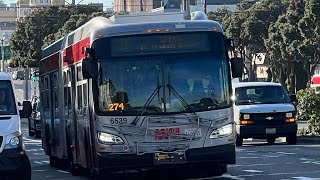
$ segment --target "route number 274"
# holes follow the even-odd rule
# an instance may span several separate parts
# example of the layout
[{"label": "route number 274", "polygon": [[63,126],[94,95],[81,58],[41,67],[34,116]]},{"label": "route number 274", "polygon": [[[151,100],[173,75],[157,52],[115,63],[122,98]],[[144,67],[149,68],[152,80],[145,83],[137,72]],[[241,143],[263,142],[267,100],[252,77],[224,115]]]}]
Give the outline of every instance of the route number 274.
[{"label": "route number 274", "polygon": [[112,103],[108,105],[109,112],[110,111],[117,111],[119,109],[124,110],[124,104],[122,103]]}]

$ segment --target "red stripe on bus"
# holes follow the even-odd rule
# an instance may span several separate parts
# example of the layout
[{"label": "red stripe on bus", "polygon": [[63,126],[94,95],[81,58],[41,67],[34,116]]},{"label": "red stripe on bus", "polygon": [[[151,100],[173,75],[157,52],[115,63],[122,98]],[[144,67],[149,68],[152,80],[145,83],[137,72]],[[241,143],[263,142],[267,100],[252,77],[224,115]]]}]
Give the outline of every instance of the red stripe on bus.
[{"label": "red stripe on bus", "polygon": [[[72,45],[65,49],[64,50],[63,54],[64,58],[64,67],[65,67],[71,64],[81,61],[85,56],[83,49],[85,47],[90,47],[90,37],[88,37]],[[43,59],[40,61],[39,70],[39,75],[42,75],[51,72],[55,70],[58,70],[59,66],[59,53],[57,53],[55,54],[50,56],[45,59]]]}]

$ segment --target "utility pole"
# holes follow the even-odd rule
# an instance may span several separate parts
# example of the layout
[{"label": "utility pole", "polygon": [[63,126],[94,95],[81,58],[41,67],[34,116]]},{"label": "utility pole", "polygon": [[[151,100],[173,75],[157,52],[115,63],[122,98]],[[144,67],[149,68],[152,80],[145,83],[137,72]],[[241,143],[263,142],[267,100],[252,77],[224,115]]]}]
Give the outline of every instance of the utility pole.
[{"label": "utility pole", "polygon": [[2,38],[1,41],[1,56],[2,54],[1,63],[1,69],[2,73],[4,70],[4,66],[5,62],[3,61],[5,61],[4,54],[4,38]]},{"label": "utility pole", "polygon": [[127,1],[125,0],[123,0],[124,10],[124,14],[128,13],[127,12]]},{"label": "utility pole", "polygon": [[72,5],[75,6],[75,0],[72,0]]}]

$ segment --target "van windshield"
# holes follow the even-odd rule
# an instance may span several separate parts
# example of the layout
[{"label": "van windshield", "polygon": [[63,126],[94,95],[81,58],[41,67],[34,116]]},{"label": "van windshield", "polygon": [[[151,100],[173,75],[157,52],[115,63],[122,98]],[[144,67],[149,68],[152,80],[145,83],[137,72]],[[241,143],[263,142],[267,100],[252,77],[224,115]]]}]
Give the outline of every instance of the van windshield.
[{"label": "van windshield", "polygon": [[235,103],[237,105],[241,105],[260,104],[267,104],[286,103],[290,103],[290,101],[287,94],[282,86],[252,86],[248,87],[240,87],[235,89],[236,100]]},{"label": "van windshield", "polygon": [[15,103],[12,86],[10,81],[8,80],[4,80],[6,81],[0,81],[0,115],[16,115],[17,113]]}]

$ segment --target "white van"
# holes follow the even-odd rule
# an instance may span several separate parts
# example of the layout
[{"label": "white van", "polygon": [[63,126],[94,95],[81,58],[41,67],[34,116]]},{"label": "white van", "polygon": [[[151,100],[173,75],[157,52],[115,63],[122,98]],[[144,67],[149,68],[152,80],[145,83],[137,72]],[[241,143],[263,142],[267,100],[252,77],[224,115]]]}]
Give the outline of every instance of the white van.
[{"label": "white van", "polygon": [[19,112],[17,103],[14,92],[14,87],[11,75],[4,72],[0,72],[0,174],[0,178],[6,177],[8,179],[16,179],[31,180],[31,168],[29,160],[25,152],[24,147],[21,130],[20,117],[24,118],[30,116],[31,112],[31,103],[27,101],[23,101],[23,109]]},{"label": "white van", "polygon": [[287,144],[296,144],[297,140],[297,125],[295,117],[296,115],[296,109],[292,101],[296,101],[293,95],[291,100],[282,85],[280,83],[262,82],[241,82],[233,85],[234,99],[234,118],[236,126],[237,137],[236,138],[236,145],[241,146],[243,142],[243,139],[249,138],[262,139],[267,139],[268,144],[273,144],[278,137],[286,137]]}]

